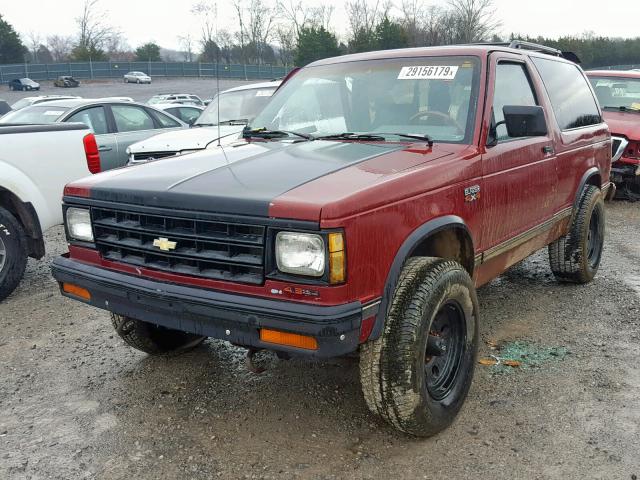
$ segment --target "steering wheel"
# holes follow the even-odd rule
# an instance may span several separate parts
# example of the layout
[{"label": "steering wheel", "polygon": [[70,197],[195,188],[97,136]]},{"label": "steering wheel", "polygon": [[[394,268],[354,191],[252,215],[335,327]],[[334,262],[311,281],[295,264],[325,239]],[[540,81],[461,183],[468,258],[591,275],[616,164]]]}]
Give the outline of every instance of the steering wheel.
[{"label": "steering wheel", "polygon": [[447,114],[441,112],[435,111],[427,111],[421,111],[417,113],[410,117],[409,122],[412,123],[418,119],[430,117],[436,117],[442,120],[444,124],[450,126],[455,127],[456,133],[461,134],[463,133],[458,124]]}]

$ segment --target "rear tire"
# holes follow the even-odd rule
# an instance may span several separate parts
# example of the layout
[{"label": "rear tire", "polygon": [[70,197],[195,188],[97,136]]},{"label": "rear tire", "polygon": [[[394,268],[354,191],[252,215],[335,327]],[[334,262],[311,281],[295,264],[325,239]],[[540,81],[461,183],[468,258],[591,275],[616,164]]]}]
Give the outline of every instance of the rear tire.
[{"label": "rear tire", "polygon": [[170,329],[139,320],[133,318],[112,313],[111,316],[112,323],[118,335],[130,346],[151,355],[176,355],[190,350],[196,347],[206,339],[206,337]]},{"label": "rear tire", "polygon": [[25,247],[25,235],[22,227],[12,214],[6,210],[0,207],[0,302],[11,294],[19,284],[24,275],[27,261],[27,253]]},{"label": "rear tire", "polygon": [[412,435],[426,437],[434,435],[450,425],[462,407],[472,382],[478,347],[478,303],[472,279],[458,262],[439,258],[417,257],[408,260],[402,272],[388,311],[383,332],[379,338],[362,346],[360,358],[360,376],[364,397],[370,409],[398,429]]},{"label": "rear tire", "polygon": [[568,233],[548,246],[551,270],[559,281],[583,284],[591,282],[597,273],[601,260],[604,243],[605,223],[605,209],[602,193],[596,186],[588,185],[583,192],[576,210]]}]

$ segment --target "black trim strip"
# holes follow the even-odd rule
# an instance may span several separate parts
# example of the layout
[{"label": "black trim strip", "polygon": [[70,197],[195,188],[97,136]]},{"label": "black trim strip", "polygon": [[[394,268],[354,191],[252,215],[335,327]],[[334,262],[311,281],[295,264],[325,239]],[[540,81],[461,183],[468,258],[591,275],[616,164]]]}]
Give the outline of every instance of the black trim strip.
[{"label": "black trim strip", "polygon": [[4,134],[27,133],[36,133],[58,131],[91,130],[87,125],[80,123],[55,123],[51,124],[43,124],[39,125],[27,124],[6,124],[0,125],[0,135]]},{"label": "black trim strip", "polygon": [[568,207],[553,215],[551,218],[542,223],[483,252],[483,262],[490,260],[525,243],[546,231],[550,230],[553,226],[563,219],[572,215],[573,209],[572,207]]}]

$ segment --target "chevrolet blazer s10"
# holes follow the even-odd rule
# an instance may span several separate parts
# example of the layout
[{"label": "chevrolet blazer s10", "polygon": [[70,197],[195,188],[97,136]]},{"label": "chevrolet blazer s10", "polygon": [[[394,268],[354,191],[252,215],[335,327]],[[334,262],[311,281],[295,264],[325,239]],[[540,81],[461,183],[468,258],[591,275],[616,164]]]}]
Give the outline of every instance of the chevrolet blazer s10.
[{"label": "chevrolet blazer s10", "polygon": [[64,200],[69,253],[55,260],[52,271],[64,295],[111,312],[113,327],[129,345],[151,354],[174,353],[195,346],[208,336],[246,347],[321,358],[359,352],[362,389],[369,408],[403,432],[429,437],[448,426],[461,408],[471,384],[478,346],[479,310],[476,289],[540,248],[548,247],[551,268],[558,280],[585,284],[593,279],[601,260],[605,223],[603,200],[610,186],[611,138],[590,85],[581,69],[555,50],[515,41],[511,46],[481,45],[371,52],[317,61],[291,75],[235,143],[219,149],[105,173],[67,185]]}]

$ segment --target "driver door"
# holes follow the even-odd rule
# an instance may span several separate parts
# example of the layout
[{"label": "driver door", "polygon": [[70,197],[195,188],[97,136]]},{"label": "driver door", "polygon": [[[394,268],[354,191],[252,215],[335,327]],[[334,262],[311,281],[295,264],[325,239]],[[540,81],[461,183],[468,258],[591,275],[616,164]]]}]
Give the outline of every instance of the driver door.
[{"label": "driver door", "polygon": [[514,247],[514,237],[523,234],[521,238],[533,232],[553,215],[557,186],[556,159],[551,127],[547,136],[536,137],[510,138],[504,124],[499,124],[504,118],[502,108],[507,105],[529,106],[538,105],[544,107],[547,126],[551,125],[549,114],[550,110],[542,91],[542,86],[532,69],[532,65],[519,56],[497,51],[491,58],[489,84],[494,86],[489,92],[487,104],[485,123],[490,125],[485,154],[482,159],[483,182],[482,199],[483,209],[482,250],[487,251],[485,260],[502,253]]}]

